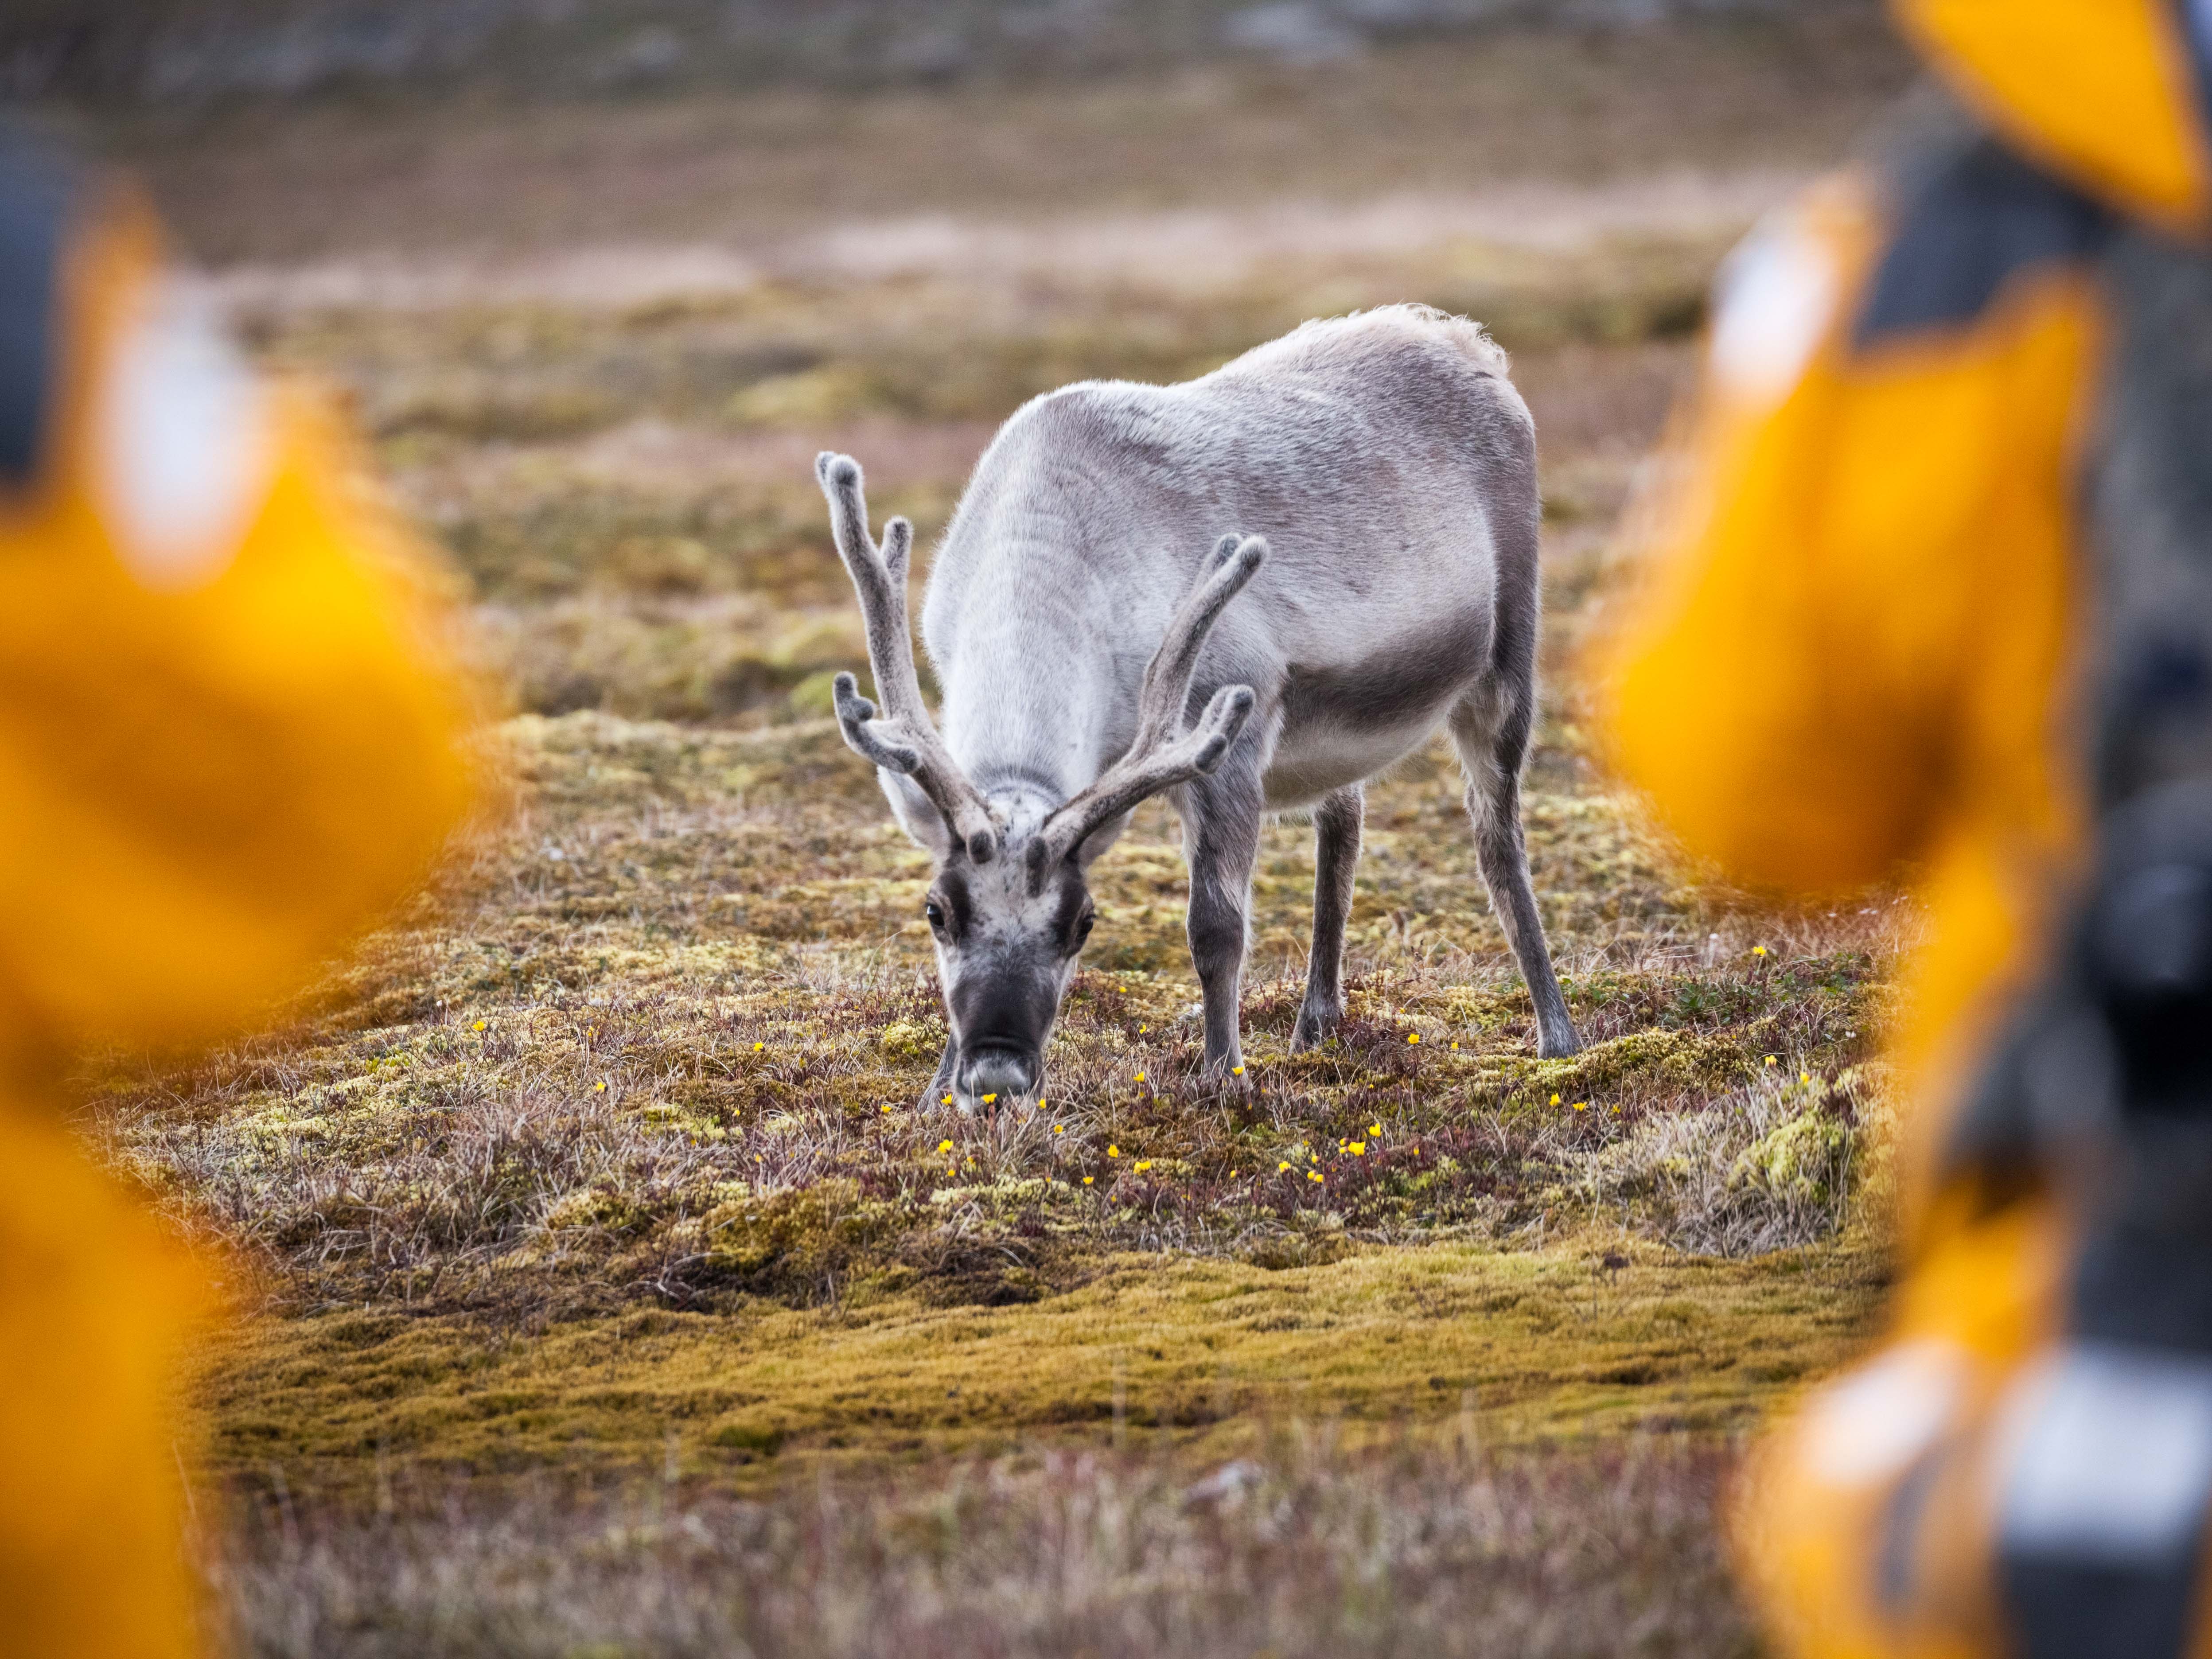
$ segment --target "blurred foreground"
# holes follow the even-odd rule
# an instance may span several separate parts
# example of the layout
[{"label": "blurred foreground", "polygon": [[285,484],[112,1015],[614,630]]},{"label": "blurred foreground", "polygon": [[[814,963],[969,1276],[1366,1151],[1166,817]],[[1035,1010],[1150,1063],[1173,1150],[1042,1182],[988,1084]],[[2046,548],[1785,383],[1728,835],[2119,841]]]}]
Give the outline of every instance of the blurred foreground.
[{"label": "blurred foreground", "polygon": [[1735,1609],[1712,1522],[1722,1458],[1668,1443],[1638,1442],[1598,1453],[1492,1460],[1476,1452],[1346,1457],[1310,1425],[1285,1425],[1267,1463],[1238,1459],[1194,1480],[1172,1461],[1133,1451],[957,1465],[919,1480],[801,1485],[763,1503],[653,1492],[582,1502],[537,1493],[492,1505],[466,1498],[356,1524],[277,1497],[255,1504],[213,1574],[252,1652],[421,1659],[632,1654],[710,1659],[748,1651],[817,1659],[880,1655],[939,1659],[1016,1653],[1083,1653],[1109,1659],[1348,1659],[1402,1653],[1533,1659],[1594,1653],[1681,1653],[1724,1659],[1756,1651],[1752,1632]]}]

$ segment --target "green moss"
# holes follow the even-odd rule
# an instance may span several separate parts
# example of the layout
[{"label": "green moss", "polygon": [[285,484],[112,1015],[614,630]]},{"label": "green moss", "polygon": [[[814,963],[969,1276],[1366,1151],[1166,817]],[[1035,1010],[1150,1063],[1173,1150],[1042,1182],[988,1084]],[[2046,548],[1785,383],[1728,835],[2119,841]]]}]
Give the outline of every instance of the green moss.
[{"label": "green moss", "polygon": [[[740,1486],[794,1459],[862,1464],[1086,1438],[1120,1413],[1212,1457],[1245,1449],[1269,1416],[1332,1417],[1351,1445],[1401,1433],[1458,1435],[1470,1400],[1486,1443],[1660,1428],[1735,1431],[1784,1398],[1794,1378],[1831,1367],[1862,1338],[1885,1274],[1882,1255],[1861,1245],[1807,1259],[1719,1264],[1641,1250],[1609,1269],[1617,1241],[1604,1235],[1518,1253],[1457,1243],[1420,1251],[1355,1249],[1334,1259],[1250,1264],[1146,1255],[1110,1257],[1089,1285],[1032,1303],[939,1305],[907,1292],[798,1312],[760,1305],[724,1314],[665,1313],[558,1324],[525,1337],[455,1316],[361,1322],[329,1316],[258,1324],[211,1356],[199,1393],[215,1423],[217,1468],[260,1474],[275,1460],[294,1482],[339,1490],[374,1479],[374,1454],[434,1469],[495,1473],[556,1463],[572,1473],[662,1468],[672,1452],[687,1474]],[[1818,1285],[1826,1317],[1803,1316],[1808,1272]]]},{"label": "green moss", "polygon": [[864,1200],[855,1181],[831,1179],[781,1192],[744,1194],[718,1205],[700,1221],[698,1231],[705,1271],[751,1291],[795,1291],[810,1297],[828,1277],[849,1271],[868,1249],[890,1237],[898,1219],[895,1206]]},{"label": "green moss", "polygon": [[1854,1137],[1850,1127],[1839,1118],[1815,1109],[1784,1120],[1739,1155],[1730,1170],[1731,1184],[1753,1184],[1792,1200],[1818,1204],[1828,1202],[1848,1179]]}]

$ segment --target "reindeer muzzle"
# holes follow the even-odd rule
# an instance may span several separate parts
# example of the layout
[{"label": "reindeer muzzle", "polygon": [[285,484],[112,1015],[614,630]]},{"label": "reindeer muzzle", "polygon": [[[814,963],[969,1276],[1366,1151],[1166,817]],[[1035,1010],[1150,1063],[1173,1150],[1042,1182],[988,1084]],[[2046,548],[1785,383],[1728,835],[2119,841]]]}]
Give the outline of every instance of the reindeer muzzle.
[{"label": "reindeer muzzle", "polygon": [[981,1046],[962,1054],[958,1079],[963,1097],[973,1100],[994,1093],[1007,1098],[1032,1095],[1042,1072],[1040,1055],[1005,1046]]}]

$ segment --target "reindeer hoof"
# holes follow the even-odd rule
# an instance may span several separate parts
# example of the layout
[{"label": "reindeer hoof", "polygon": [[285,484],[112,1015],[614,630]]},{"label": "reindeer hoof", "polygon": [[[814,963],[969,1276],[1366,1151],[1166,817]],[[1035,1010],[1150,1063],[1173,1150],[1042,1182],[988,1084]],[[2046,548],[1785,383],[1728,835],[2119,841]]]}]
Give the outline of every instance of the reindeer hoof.
[{"label": "reindeer hoof", "polygon": [[1318,1045],[1332,1036],[1343,1017],[1344,1009],[1340,1003],[1328,1005],[1308,1002],[1302,1007],[1294,1028],[1291,1045],[1292,1052],[1301,1052]]}]

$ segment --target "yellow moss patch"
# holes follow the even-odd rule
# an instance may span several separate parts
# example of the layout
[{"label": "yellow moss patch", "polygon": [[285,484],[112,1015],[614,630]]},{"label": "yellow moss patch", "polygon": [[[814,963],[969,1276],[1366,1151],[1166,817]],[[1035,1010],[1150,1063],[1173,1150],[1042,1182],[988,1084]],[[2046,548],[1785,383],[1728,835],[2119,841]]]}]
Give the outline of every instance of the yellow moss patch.
[{"label": "yellow moss patch", "polygon": [[659,1468],[675,1451],[687,1473],[737,1482],[769,1455],[855,1460],[989,1450],[1036,1442],[1098,1443],[1112,1432],[1117,1387],[1127,1421],[1226,1451],[1269,1414],[1341,1418],[1352,1438],[1395,1425],[1455,1425],[1469,1395],[1485,1437],[1508,1442],[1647,1427],[1729,1431],[1757,1419],[1803,1376],[1833,1368],[1864,1339],[1884,1270],[1881,1252],[1863,1245],[1730,1264],[1631,1248],[1623,1261],[1618,1239],[1590,1238],[1539,1251],[1503,1252],[1468,1245],[1356,1252],[1334,1262],[1271,1271],[1220,1261],[1115,1256],[1097,1281],[1065,1296],[1018,1307],[939,1309],[902,1294],[804,1312],[763,1305],[722,1316],[650,1312],[505,1334],[461,1319],[346,1314],[250,1323],[210,1355],[198,1393],[221,1468],[258,1472],[273,1460],[295,1480],[340,1486],[361,1481],[373,1455],[492,1475],[553,1465],[576,1473]]}]

